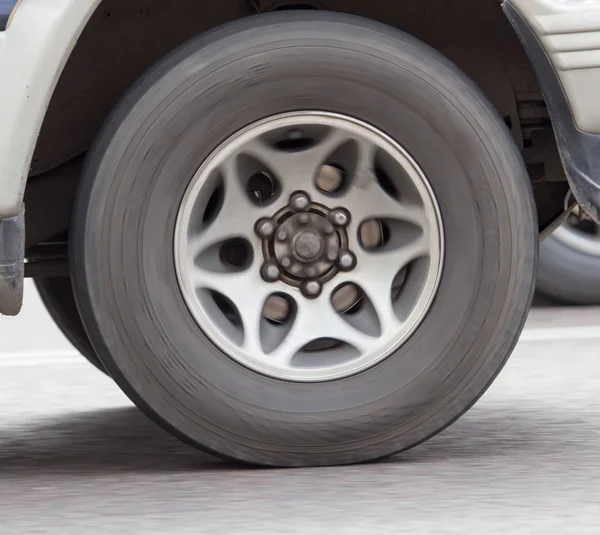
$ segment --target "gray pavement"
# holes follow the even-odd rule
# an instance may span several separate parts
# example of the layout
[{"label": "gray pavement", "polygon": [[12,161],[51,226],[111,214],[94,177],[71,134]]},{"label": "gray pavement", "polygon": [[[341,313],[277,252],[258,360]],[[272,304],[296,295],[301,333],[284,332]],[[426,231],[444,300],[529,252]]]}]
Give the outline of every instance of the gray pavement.
[{"label": "gray pavement", "polygon": [[270,470],[245,469],[211,458],[178,442],[145,418],[110,381],[77,356],[47,318],[30,287],[23,317],[0,319],[0,535],[39,533],[74,534],[284,533],[447,534],[599,535],[600,523],[600,309],[540,309],[533,312],[519,347],[500,377],[475,408],[453,426],[427,444],[378,464],[334,469]]}]

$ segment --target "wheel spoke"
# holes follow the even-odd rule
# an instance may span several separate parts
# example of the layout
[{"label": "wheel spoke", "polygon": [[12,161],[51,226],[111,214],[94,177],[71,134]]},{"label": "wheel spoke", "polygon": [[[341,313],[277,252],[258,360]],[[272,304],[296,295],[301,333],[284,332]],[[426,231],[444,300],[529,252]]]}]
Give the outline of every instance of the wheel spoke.
[{"label": "wheel spoke", "polygon": [[376,183],[375,166],[375,158],[377,151],[377,146],[373,143],[365,139],[356,139],[357,149],[357,161],[355,171],[351,181],[350,188],[365,192],[369,191],[372,184]]},{"label": "wheel spoke", "polygon": [[349,135],[340,130],[330,129],[323,139],[319,140],[316,144],[306,148],[293,151],[280,149],[269,145],[260,139],[248,143],[240,152],[252,155],[256,158],[278,177],[283,196],[288,196],[300,187],[314,195],[319,195],[318,189],[314,187],[314,179],[318,170],[332,153],[350,139]]},{"label": "wheel spoke", "polygon": [[423,226],[426,220],[426,215],[422,207],[395,199],[383,190],[377,179],[375,171],[375,160],[378,149],[376,145],[367,139],[361,138],[355,140],[357,147],[357,162],[354,174],[350,181],[350,185],[343,198],[343,203],[351,212],[361,214],[363,220],[372,218],[405,220],[418,226]]},{"label": "wheel spoke", "polygon": [[235,306],[243,326],[244,338],[242,347],[247,351],[262,353],[260,335],[261,323],[263,316],[264,303],[273,290],[272,286],[264,282],[259,275],[260,261],[256,260],[250,268],[242,272],[217,273],[200,268],[196,268],[194,272],[195,289],[204,289],[211,290],[228,298]]},{"label": "wheel spoke", "polygon": [[392,285],[393,279],[388,276],[384,277],[380,275],[379,277],[372,277],[368,279],[362,279],[358,284],[369,300],[375,311],[381,331],[382,335],[387,335],[391,330],[399,328],[401,324],[393,308],[392,297]]},{"label": "wheel spoke", "polygon": [[392,284],[397,274],[415,260],[425,256],[429,253],[429,241],[425,235],[421,235],[408,244],[394,249],[377,252],[370,252],[362,251],[358,257],[357,269],[344,277],[347,282],[352,282],[361,288],[368,298],[376,312],[383,335],[399,327],[401,323],[394,311],[392,301]]},{"label": "wheel spoke", "polygon": [[286,337],[281,343],[269,356],[272,361],[278,365],[289,366],[294,356],[309,343],[319,339],[328,338],[344,342],[362,352],[367,351],[372,338],[352,326],[341,318],[332,306],[328,295],[324,295],[312,301],[306,300],[297,301],[297,310],[293,325]]},{"label": "wheel spoke", "polygon": [[264,209],[252,203],[243,185],[236,166],[235,158],[229,158],[221,167],[224,178],[224,193],[222,205],[216,218],[205,228],[190,239],[190,249],[194,257],[216,244],[235,237],[246,237],[252,242],[256,241],[253,231],[255,222],[266,213]]},{"label": "wheel spoke", "polygon": [[353,182],[343,198],[342,203],[353,213],[361,216],[360,222],[370,219],[388,219],[405,221],[422,228],[427,227],[427,216],[423,207],[394,199],[384,191],[378,183],[373,172],[372,177],[367,171],[356,183]]}]

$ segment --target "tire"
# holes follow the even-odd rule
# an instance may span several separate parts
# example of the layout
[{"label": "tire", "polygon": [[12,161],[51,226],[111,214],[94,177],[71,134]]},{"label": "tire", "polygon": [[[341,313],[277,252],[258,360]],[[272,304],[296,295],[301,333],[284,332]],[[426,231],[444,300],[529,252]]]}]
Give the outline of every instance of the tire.
[{"label": "tire", "polygon": [[587,232],[567,222],[545,240],[540,247],[537,286],[539,292],[560,304],[569,305],[600,305],[600,241],[597,235],[597,228],[594,224],[595,232]]},{"label": "tire", "polygon": [[[397,30],[364,19],[339,14],[287,12],[252,17],[223,26],[188,43],[153,68],[127,93],[92,148],[77,200],[72,229],[73,245],[71,263],[76,296],[93,345],[110,373],[127,395],[157,422],[187,442],[225,458],[261,465],[285,467],[347,464],[373,460],[410,448],[444,429],[475,403],[500,371],[517,342],[531,304],[537,262],[537,228],[529,180],[521,158],[504,124],[482,94],[452,63],[421,42]],[[240,364],[216,346],[194,319],[179,284],[173,251],[178,212],[194,174],[220,144],[238,131],[276,114],[308,109],[336,113],[368,123],[404,147],[423,171],[439,206],[445,243],[444,267],[432,305],[413,334],[385,359],[354,375],[323,382],[282,380]]]},{"label": "tire", "polygon": [[78,312],[74,296],[70,278],[66,277],[59,278],[38,278],[34,279],[35,286],[46,309],[58,328],[71,344],[93,365],[99,370],[106,373],[88,338]]}]

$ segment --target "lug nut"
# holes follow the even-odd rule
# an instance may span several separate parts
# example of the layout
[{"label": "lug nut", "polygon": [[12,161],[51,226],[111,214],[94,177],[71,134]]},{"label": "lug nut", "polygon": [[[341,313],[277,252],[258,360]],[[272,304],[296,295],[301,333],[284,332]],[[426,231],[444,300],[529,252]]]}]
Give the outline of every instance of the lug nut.
[{"label": "lug nut", "polygon": [[344,227],[348,225],[350,221],[350,217],[348,213],[344,209],[340,208],[335,208],[337,209],[332,210],[330,214],[330,219],[333,224],[339,227]]},{"label": "lug nut", "polygon": [[310,199],[307,194],[303,193],[304,192],[294,193],[291,197],[289,205],[292,210],[299,211],[303,211],[307,209],[310,204]]},{"label": "lug nut", "polygon": [[284,230],[280,230],[277,234],[276,239],[277,237],[277,240],[282,242],[286,240],[288,237],[288,233]]},{"label": "lug nut", "polygon": [[269,219],[261,219],[256,225],[255,229],[258,236],[264,239],[268,239],[274,234],[276,230],[276,226],[275,222]]},{"label": "lug nut", "polygon": [[305,225],[309,223],[310,219],[310,218],[308,214],[301,214],[299,218],[299,220],[300,224]]},{"label": "lug nut", "polygon": [[292,262],[290,258],[288,257],[283,257],[280,262],[283,267],[285,268],[289,268],[291,266]]},{"label": "lug nut", "polygon": [[316,281],[308,281],[302,285],[301,289],[304,296],[308,298],[315,298],[320,294],[321,290],[321,284]]},{"label": "lug nut", "polygon": [[275,282],[279,280],[280,274],[280,269],[276,265],[272,264],[264,264],[261,270],[261,274],[264,280],[268,282]]},{"label": "lug nut", "polygon": [[356,263],[356,258],[350,251],[344,251],[339,254],[338,260],[338,265],[342,270],[347,271],[351,270],[355,267]]}]

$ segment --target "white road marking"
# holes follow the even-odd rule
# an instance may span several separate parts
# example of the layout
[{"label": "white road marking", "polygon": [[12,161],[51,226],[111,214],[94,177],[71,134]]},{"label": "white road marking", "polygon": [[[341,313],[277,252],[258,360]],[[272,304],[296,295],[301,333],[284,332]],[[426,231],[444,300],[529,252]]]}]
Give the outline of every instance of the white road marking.
[{"label": "white road marking", "polygon": [[[28,367],[50,365],[89,365],[86,359],[80,355],[76,350],[61,350],[0,353],[0,367]],[[574,341],[579,340],[600,340],[600,326],[575,326],[569,327],[526,328],[521,335],[520,342]]]},{"label": "white road marking", "polygon": [[54,351],[40,351],[5,353],[0,353],[0,367],[11,367],[52,365],[61,364],[72,365],[89,364],[86,359],[81,356],[76,350],[56,350]]},{"label": "white road marking", "polygon": [[520,338],[520,342],[568,341],[581,340],[589,340],[600,339],[600,326],[572,326],[574,327],[534,328],[525,329]]}]

